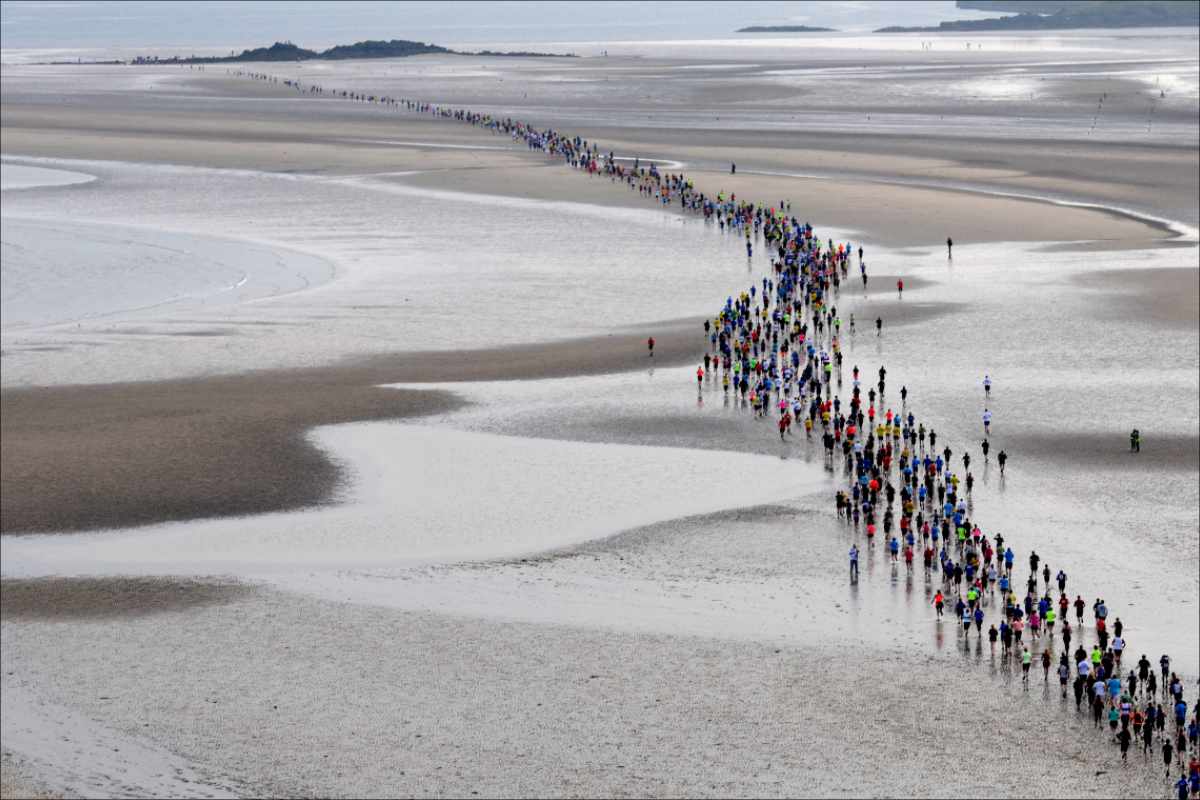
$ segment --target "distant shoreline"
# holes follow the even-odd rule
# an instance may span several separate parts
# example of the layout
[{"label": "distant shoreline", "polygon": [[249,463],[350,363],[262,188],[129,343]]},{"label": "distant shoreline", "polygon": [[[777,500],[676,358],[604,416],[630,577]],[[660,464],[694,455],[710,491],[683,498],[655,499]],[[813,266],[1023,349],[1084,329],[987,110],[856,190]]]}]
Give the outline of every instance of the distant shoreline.
[{"label": "distant shoreline", "polygon": [[555,54],[524,51],[509,52],[485,51],[474,53],[457,51],[434,44],[405,40],[367,40],[348,45],[338,45],[319,52],[300,47],[289,41],[275,43],[269,47],[244,50],[239,54],[222,57],[204,57],[192,56],[185,58],[178,56],[165,59],[157,57],[137,57],[130,63],[139,64],[191,64],[304,61],[309,60],[345,60],[407,57],[426,54],[476,55],[510,57],[516,56],[569,58],[578,56],[574,54]]},{"label": "distant shoreline", "polygon": [[1098,4],[1080,4],[1076,6],[1053,3],[983,2],[979,0],[959,2],[957,7],[1001,11],[1019,11],[1012,15],[982,19],[945,21],[936,26],[890,26],[878,29],[874,33],[980,32],[993,31],[1032,31],[1106,28],[1117,29],[1157,27],[1200,27],[1200,3],[1196,0],[1132,0],[1104,5]]},{"label": "distant shoreline", "polygon": [[815,27],[799,25],[780,25],[778,26],[751,26],[737,29],[735,33],[798,33],[821,32],[837,32],[836,29],[821,27]]},{"label": "distant shoreline", "polygon": [[321,60],[330,61],[398,58],[429,54],[495,57],[579,58],[576,53],[547,53],[531,51],[503,51],[483,50],[475,52],[458,51],[435,44],[405,40],[367,40],[348,45],[339,45],[320,51],[308,50],[289,41],[278,41],[268,47],[245,49],[241,53],[224,56],[137,56],[128,60],[112,59],[92,61],[78,60],[62,60],[40,63],[50,65],[198,65],[217,64],[291,62]]}]

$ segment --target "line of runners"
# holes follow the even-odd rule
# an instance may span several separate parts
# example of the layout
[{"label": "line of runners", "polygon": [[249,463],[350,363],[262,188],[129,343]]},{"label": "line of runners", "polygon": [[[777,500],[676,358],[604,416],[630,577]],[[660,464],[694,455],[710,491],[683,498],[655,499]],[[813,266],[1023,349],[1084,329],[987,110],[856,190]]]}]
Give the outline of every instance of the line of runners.
[{"label": "line of runners", "polygon": [[[821,241],[807,224],[770,209],[761,234],[772,252],[771,274],[726,303],[704,327],[708,348],[696,374],[699,391],[718,386],[759,417],[773,417],[782,440],[801,425],[808,439],[819,428],[828,470],[842,470],[848,485],[835,493],[836,515],[873,545],[880,541],[888,557],[913,572],[917,557],[934,587],[931,603],[939,621],[951,606],[965,638],[987,636],[991,648],[1019,662],[1025,690],[1036,658],[1047,684],[1054,673],[1065,699],[1072,690],[1080,712],[1086,704],[1099,728],[1106,724],[1124,762],[1135,742],[1146,758],[1158,747],[1168,778],[1177,767],[1183,771],[1172,785],[1179,797],[1200,795],[1200,699],[1189,708],[1182,679],[1171,670],[1167,654],[1159,656],[1160,681],[1145,653],[1133,665],[1122,661],[1129,646],[1124,625],[1100,597],[1091,604],[1092,626],[1084,625],[1088,604],[1079,593],[1071,600],[1064,569],[1053,572],[1033,549],[1028,553],[1029,572],[1023,586],[1017,577],[1017,555],[1001,534],[987,535],[972,517],[974,479],[968,451],[958,456],[944,441],[909,409],[907,387],[900,387],[898,413],[887,402],[887,368],[868,379],[853,365],[849,399],[843,400],[842,322],[835,303],[854,260],[851,246]],[[984,405],[981,449],[985,464],[990,462],[990,409]],[[757,215],[735,212],[734,230],[757,228]],[[855,543],[849,553],[851,581],[858,580],[859,549]],[[984,403],[991,400],[993,380],[983,376]],[[1008,461],[1002,449],[995,456],[1002,477]],[[858,248],[858,267],[866,284],[864,253]],[[1062,644],[1055,659],[1056,635]]]},{"label": "line of runners", "polygon": [[[1029,573],[1023,585],[1017,577],[1017,553],[999,532],[989,537],[972,517],[974,479],[968,451],[958,456],[944,441],[909,409],[907,387],[899,388],[899,412],[888,406],[886,367],[868,380],[853,366],[849,399],[843,402],[842,324],[835,303],[853,261],[852,246],[820,241],[808,224],[769,209],[761,235],[772,251],[772,273],[726,303],[704,327],[708,348],[696,374],[699,391],[718,385],[759,417],[773,417],[783,440],[801,425],[808,439],[819,428],[828,469],[842,471],[848,484],[834,496],[837,516],[873,545],[880,541],[888,557],[913,572],[916,559],[934,587],[931,603],[939,621],[951,606],[966,640],[973,633],[1021,665],[1022,685],[1027,691],[1036,658],[1047,684],[1053,671],[1065,699],[1072,690],[1078,711],[1087,706],[1098,728],[1107,725],[1124,761],[1136,743],[1146,759],[1158,747],[1168,778],[1176,767],[1183,771],[1172,785],[1179,797],[1200,795],[1200,698],[1188,709],[1183,680],[1171,670],[1168,654],[1158,657],[1160,681],[1145,653],[1132,664],[1122,661],[1129,645],[1124,624],[1099,597],[1091,605],[1092,625],[1084,625],[1088,602],[1067,594],[1068,575],[1062,568],[1054,572],[1033,549],[1028,553]],[[981,449],[985,464],[990,462],[990,410],[984,405]],[[735,212],[734,229],[757,227],[757,214]],[[858,581],[859,550],[855,543],[849,553],[851,581]],[[985,404],[991,399],[993,382],[988,374],[982,381]],[[995,455],[1001,476],[1005,473],[1007,454],[1002,449]],[[862,248],[858,248],[858,268],[867,282]]]},{"label": "line of runners", "polygon": [[[1158,658],[1159,673],[1144,653],[1132,665],[1122,661],[1129,646],[1123,624],[1099,597],[1091,604],[1092,624],[1085,627],[1086,601],[1068,596],[1066,571],[1053,572],[1031,549],[1027,581],[1018,583],[1015,551],[999,532],[989,537],[972,518],[970,453],[960,454],[961,474],[953,465],[954,451],[909,410],[907,389],[901,386],[899,413],[885,403],[887,370],[882,365],[864,393],[859,367],[853,366],[849,401],[834,391],[843,385],[842,321],[835,303],[856,259],[863,287],[869,282],[863,248],[817,238],[811,225],[793,215],[790,201],[766,206],[723,192],[708,196],[682,173],[662,173],[655,164],[621,159],[583,138],[484,113],[356,91],[333,90],[330,95],[471,124],[561,159],[574,169],[622,183],[654,203],[698,215],[743,242],[749,258],[756,244],[767,250],[772,270],[703,323],[707,347],[697,374],[698,391],[716,387],[761,418],[773,417],[783,440],[801,426],[809,438],[819,427],[828,469],[842,468],[848,485],[834,497],[838,517],[855,530],[864,532],[870,547],[880,540],[889,558],[913,570],[919,552],[924,573],[937,583],[931,603],[939,620],[951,607],[967,638],[972,632],[1020,663],[1025,689],[1036,657],[1046,682],[1056,675],[1064,698],[1072,691],[1080,713],[1086,704],[1098,728],[1106,724],[1124,760],[1136,742],[1146,758],[1157,746],[1169,779],[1177,766],[1182,772],[1172,785],[1178,797],[1200,796],[1200,699],[1188,709],[1183,681],[1171,669],[1168,655]],[[991,412],[984,408],[983,459],[988,462]],[[299,93],[324,94],[324,88],[284,81]],[[850,549],[851,580],[858,580],[858,547]],[[266,73],[236,73],[243,78],[280,82]],[[1008,455],[1001,449],[996,458],[1002,476]],[[1083,645],[1089,627],[1095,630],[1091,649]],[[992,381],[984,376],[985,400],[991,397]],[[1062,644],[1057,661],[1052,654],[1057,635]],[[855,334],[855,319],[849,314],[848,333]],[[874,320],[877,335],[882,333],[882,319]]]}]

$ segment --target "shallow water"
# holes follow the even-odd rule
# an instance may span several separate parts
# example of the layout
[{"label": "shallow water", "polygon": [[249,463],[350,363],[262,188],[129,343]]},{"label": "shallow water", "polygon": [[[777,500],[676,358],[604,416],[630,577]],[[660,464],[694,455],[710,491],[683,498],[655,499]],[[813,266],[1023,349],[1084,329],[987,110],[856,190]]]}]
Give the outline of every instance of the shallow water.
[{"label": "shallow water", "polygon": [[73,336],[86,325],[142,320],[170,322],[173,318],[307,289],[332,279],[335,272],[328,261],[280,248],[215,237],[167,233],[155,228],[55,219],[27,220],[6,214],[0,253],[3,258],[3,298],[0,302],[0,329],[6,333],[62,328],[65,323],[78,323],[64,332]]},{"label": "shallow water", "polygon": [[[167,241],[188,242],[201,259],[227,264],[230,239],[245,245],[248,258],[229,265],[255,277],[259,269],[288,267],[291,252],[330,264],[338,275],[306,290],[215,309],[192,303],[183,314],[167,306],[158,314],[115,315],[65,331],[31,327],[3,336],[5,385],[138,380],[332,362],[342,357],[382,352],[495,346],[605,332],[614,326],[706,314],[713,297],[723,297],[739,287],[748,268],[741,244],[699,221],[667,212],[420,190],[396,184],[388,176],[318,177],[87,161],[85,167],[101,177],[99,190],[48,189],[5,200],[5,214],[61,231],[85,219],[89,225],[121,225],[131,217]],[[128,308],[128,288],[105,267],[104,251],[82,246],[81,241],[48,236],[22,238],[23,257],[4,267],[4,278],[29,285],[5,310],[19,319],[46,318],[45,303],[24,304],[50,291],[64,292],[69,301],[113,309]],[[95,278],[77,287],[21,266],[51,260],[57,253]],[[232,334],[217,342],[166,336],[180,322],[189,326],[216,327]],[[155,270],[149,234],[131,264],[138,270]],[[143,335],[135,344],[124,334],[133,322]],[[267,258],[284,263],[248,265]],[[475,320],[463,325],[464,312]]]},{"label": "shallow water", "polygon": [[83,173],[4,162],[0,162],[0,191],[34,188],[46,186],[62,186],[89,182],[95,180],[95,176]]},{"label": "shallow water", "polygon": [[[468,107],[584,133],[597,128],[665,128],[744,131],[841,131],[857,134],[933,133],[937,135],[1189,145],[1196,141],[1200,86],[1194,32],[1178,29],[1121,32],[1082,31],[1029,35],[749,36],[720,40],[556,44],[594,56],[607,47],[614,57],[555,60],[517,59],[466,62],[451,55],[410,59],[258,65],[247,67],[330,89],[355,89]],[[159,104],[194,103],[214,91],[176,69],[156,68],[162,87],[190,87],[190,95],[158,99]],[[47,67],[17,67],[21,82],[40,79]],[[97,70],[97,80],[120,83],[130,78]],[[372,113],[367,106],[347,113]]]}]

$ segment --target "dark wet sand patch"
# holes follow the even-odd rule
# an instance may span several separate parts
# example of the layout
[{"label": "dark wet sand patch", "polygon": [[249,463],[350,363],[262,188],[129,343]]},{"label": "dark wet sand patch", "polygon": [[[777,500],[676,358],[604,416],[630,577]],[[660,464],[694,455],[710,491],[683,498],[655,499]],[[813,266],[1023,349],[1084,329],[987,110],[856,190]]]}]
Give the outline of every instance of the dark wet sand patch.
[{"label": "dark wet sand patch", "polygon": [[333,501],[340,482],[339,470],[303,436],[308,427],[337,422],[417,416],[455,408],[459,402],[445,392],[394,392],[303,372],[250,375],[202,380],[14,390],[1,394],[0,433],[5,443],[0,455],[0,532],[7,533],[97,529],[282,510]]},{"label": "dark wet sand patch", "polygon": [[87,577],[53,577],[29,579],[5,579],[0,582],[0,619],[73,620],[104,619],[162,613],[197,607],[231,603],[250,596],[256,591],[253,587],[239,582],[183,578]]},{"label": "dark wet sand patch", "polygon": [[198,338],[213,337],[225,337],[239,335],[235,329],[217,329],[173,330],[155,330],[139,328],[121,329],[121,328],[102,331],[104,335],[136,336],[153,337],[159,336],[172,337],[194,337]]},{"label": "dark wet sand patch", "polygon": [[[298,323],[291,321],[246,320],[237,320],[236,327],[253,326],[290,327],[295,327]],[[165,321],[165,324],[174,324],[183,325],[187,324],[196,325],[204,325],[211,324],[211,320],[204,320],[180,318]]]},{"label": "dark wet sand patch", "polygon": [[[712,450],[778,456],[784,448],[772,420],[756,420],[748,410],[727,415],[673,414],[636,415],[605,415],[592,418],[564,409],[548,412],[536,419],[504,427],[496,432],[519,437],[656,447],[677,447],[698,450]],[[703,405],[720,407],[722,400],[719,396],[709,395]],[[795,433],[789,440],[789,444],[803,446],[804,435],[801,429],[797,439]]]},{"label": "dark wet sand patch", "polygon": [[196,337],[200,338],[213,337],[225,337],[238,335],[234,330],[194,330],[192,331],[169,331],[164,333],[164,335],[175,337]]},{"label": "dark wet sand patch", "polygon": [[820,434],[815,432],[811,439],[806,437],[802,427],[796,427],[782,442],[772,418],[756,418],[745,401],[735,399],[731,391],[727,402],[720,390],[709,388],[703,399],[703,410],[642,414],[599,414],[592,416],[570,408],[548,410],[536,416],[487,430],[491,432],[520,437],[608,444],[679,448],[744,453],[817,464],[822,460]]},{"label": "dark wet sand patch", "polygon": [[1128,250],[1140,250],[1167,249],[1195,247],[1195,242],[1186,240],[1154,238],[1146,239],[1099,240],[1055,243],[1036,248],[1037,252],[1051,253],[1060,252],[1108,252]]},{"label": "dark wet sand patch", "polygon": [[935,281],[915,276],[911,277],[893,274],[881,275],[875,275],[870,272],[870,261],[868,258],[868,283],[864,290],[861,283],[861,278],[855,269],[851,270],[850,274],[843,282],[841,291],[845,297],[861,296],[865,294],[869,296],[886,295],[898,295],[897,280],[903,280],[905,293],[918,290],[936,285]]},{"label": "dark wet sand patch", "polygon": [[1112,270],[1083,273],[1073,276],[1072,281],[1083,288],[1105,290],[1096,295],[1102,318],[1154,323],[1168,327],[1196,329],[1200,321],[1200,269],[1183,267]]},{"label": "dark wet sand patch", "polygon": [[1027,432],[1003,437],[1003,446],[1010,456],[1010,464],[1016,465],[1025,456],[1053,461],[1106,469],[1153,470],[1193,472],[1200,470],[1200,438],[1196,435],[1157,432],[1148,424],[1140,429],[1142,441],[1140,454],[1129,451],[1129,431],[1115,431],[1111,433],[1083,432]]},{"label": "dark wet sand patch", "polygon": [[772,524],[796,519],[797,508],[780,504],[762,504],[682,517],[622,531],[607,537],[561,548],[548,550],[531,556],[456,564],[449,568],[485,571],[500,565],[521,565],[540,566],[576,558],[590,558],[603,554],[628,554],[637,549],[651,546],[663,538],[678,535],[681,527],[706,526],[720,526],[736,524]]},{"label": "dark wet sand patch", "polygon": [[[954,313],[966,307],[966,304],[945,302],[917,302],[901,299],[890,300],[868,300],[855,308],[855,328],[858,335],[868,334],[874,335],[876,318],[882,319],[882,332],[885,337],[890,327],[922,323]],[[842,322],[843,337],[848,332],[848,317],[843,317]]]},{"label": "dark wet sand patch", "polygon": [[[324,368],[256,372],[232,376],[154,382],[11,389],[0,392],[0,534],[90,530],[286,510],[334,502],[343,477],[338,467],[306,439],[305,431],[319,425],[413,417],[449,412],[463,403],[448,391],[383,389],[380,384],[531,379],[607,373],[693,362],[703,351],[699,320],[652,325],[606,336],[488,350],[422,352],[381,356]],[[646,337],[652,335],[658,340],[653,361],[647,356]]]},{"label": "dark wet sand patch", "polygon": [[[695,318],[624,327],[610,334],[546,343],[518,345],[503,348],[448,351],[430,351],[372,357],[361,362],[361,368],[382,376],[378,382],[415,383],[557,378],[631,371],[652,366],[675,366],[692,362],[702,357],[704,351],[703,318]],[[655,337],[654,357],[649,357],[647,339]],[[383,375],[396,376],[388,380],[382,380]]]}]

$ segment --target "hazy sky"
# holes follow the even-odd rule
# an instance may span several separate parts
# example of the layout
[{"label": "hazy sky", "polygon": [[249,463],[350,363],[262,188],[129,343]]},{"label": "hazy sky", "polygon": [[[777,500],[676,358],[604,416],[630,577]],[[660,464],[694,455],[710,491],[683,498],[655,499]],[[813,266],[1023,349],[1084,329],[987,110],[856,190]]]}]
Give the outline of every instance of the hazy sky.
[{"label": "hazy sky", "polygon": [[230,2],[195,0],[191,2],[126,2],[63,0],[4,0],[0,5],[2,48],[73,48],[190,47],[203,48],[261,46],[284,38],[312,48],[367,39],[411,39],[446,44],[492,42],[516,43],[714,38],[730,35],[734,29],[751,24],[802,24],[862,31],[890,24],[931,24],[947,19],[990,15],[958,10],[950,1],[868,2],[628,2]]}]

